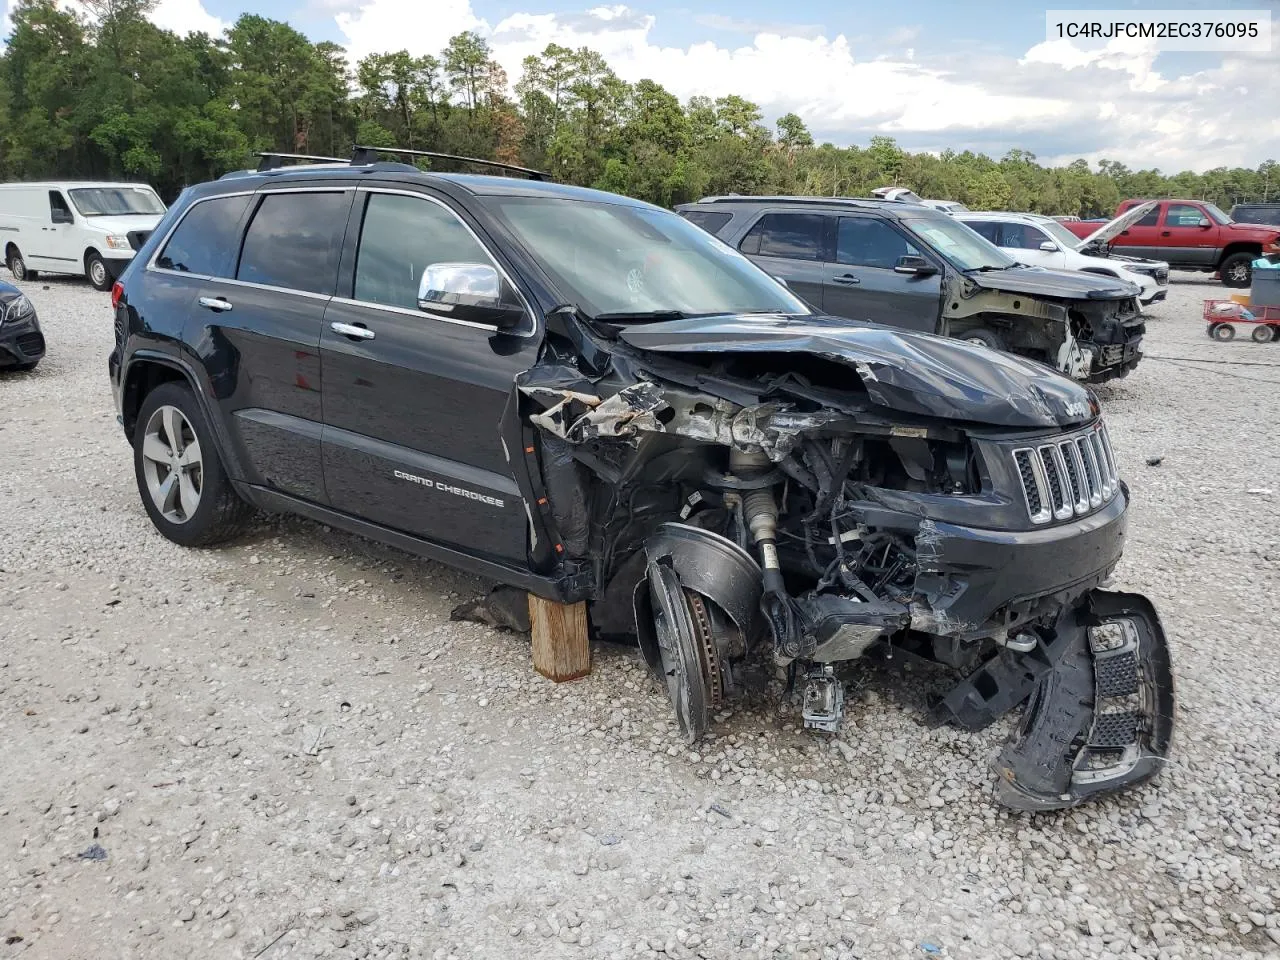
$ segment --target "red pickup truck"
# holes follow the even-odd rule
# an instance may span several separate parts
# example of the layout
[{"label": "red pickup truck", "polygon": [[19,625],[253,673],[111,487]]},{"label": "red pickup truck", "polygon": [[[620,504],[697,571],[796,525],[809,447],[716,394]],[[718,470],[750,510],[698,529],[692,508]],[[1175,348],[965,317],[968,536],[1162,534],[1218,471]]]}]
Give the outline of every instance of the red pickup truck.
[{"label": "red pickup truck", "polygon": [[[1252,279],[1252,261],[1263,254],[1280,253],[1280,227],[1234,222],[1214,204],[1199,200],[1160,200],[1155,208],[1110,241],[1111,248],[1121,254],[1167,261],[1173,268],[1217,273],[1224,285],[1230,287],[1249,287]],[[1099,224],[1089,221],[1067,221],[1062,225],[1082,239],[1097,230]],[[1116,216],[1145,201],[1134,199],[1121,202]]]}]

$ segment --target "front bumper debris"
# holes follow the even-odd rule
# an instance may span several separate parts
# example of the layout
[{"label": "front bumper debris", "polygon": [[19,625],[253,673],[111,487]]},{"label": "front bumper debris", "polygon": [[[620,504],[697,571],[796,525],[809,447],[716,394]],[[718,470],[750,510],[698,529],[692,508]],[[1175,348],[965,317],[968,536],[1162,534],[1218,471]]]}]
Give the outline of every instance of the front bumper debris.
[{"label": "front bumper debris", "polygon": [[993,765],[998,778],[997,797],[1003,805],[1022,811],[1056,810],[1075,806],[1098,794],[1132,786],[1155,776],[1169,754],[1174,720],[1174,688],[1167,641],[1154,607],[1140,595],[1094,591],[1079,605],[1063,613],[1051,642],[1042,646],[1037,663],[1049,666],[1040,672],[1022,721]]}]

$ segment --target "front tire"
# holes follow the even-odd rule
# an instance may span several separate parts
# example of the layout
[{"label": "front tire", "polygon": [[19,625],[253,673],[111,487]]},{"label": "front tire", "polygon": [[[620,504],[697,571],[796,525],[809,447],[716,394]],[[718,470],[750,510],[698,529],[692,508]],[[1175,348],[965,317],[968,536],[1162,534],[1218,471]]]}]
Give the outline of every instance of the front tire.
[{"label": "front tire", "polygon": [[997,332],[981,328],[966,332],[958,337],[964,341],[994,350],[1001,351],[1005,350],[1005,345],[1003,340]]},{"label": "front tire", "polygon": [[195,396],[187,385],[171,382],[160,385],[145,398],[135,426],[133,439],[136,482],[143,505],[156,528],[169,540],[184,546],[207,546],[230,539],[243,532],[252,510],[235,492],[218,456],[215,439]]},{"label": "front tire", "polygon": [[90,251],[87,255],[85,261],[85,271],[86,277],[92,286],[99,291],[105,291],[110,290],[114,282],[111,273],[102,257],[96,251]]},{"label": "front tire", "polygon": [[38,275],[37,271],[27,269],[25,262],[20,250],[15,247],[10,254],[7,263],[7,265],[14,279],[19,281],[32,280],[36,279]]},{"label": "front tire", "polygon": [[1235,288],[1247,288],[1251,286],[1252,272],[1252,262],[1256,255],[1245,253],[1236,253],[1224,259],[1219,269],[1219,275],[1224,286]]}]

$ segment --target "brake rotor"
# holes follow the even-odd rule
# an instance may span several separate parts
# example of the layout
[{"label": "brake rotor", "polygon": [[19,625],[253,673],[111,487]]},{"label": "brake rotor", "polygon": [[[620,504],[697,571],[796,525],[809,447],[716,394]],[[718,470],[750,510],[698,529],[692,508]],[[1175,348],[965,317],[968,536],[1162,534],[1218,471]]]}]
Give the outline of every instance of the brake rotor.
[{"label": "brake rotor", "polygon": [[686,597],[690,610],[701,660],[702,672],[706,682],[706,698],[711,709],[718,709],[722,706],[724,685],[721,669],[719,653],[705,599],[695,591],[685,590]]},{"label": "brake rotor", "polygon": [[693,743],[705,733],[709,723],[707,674],[699,636],[684,589],[674,571],[666,564],[650,563],[647,570],[655,632],[668,692],[682,733],[687,742]]}]

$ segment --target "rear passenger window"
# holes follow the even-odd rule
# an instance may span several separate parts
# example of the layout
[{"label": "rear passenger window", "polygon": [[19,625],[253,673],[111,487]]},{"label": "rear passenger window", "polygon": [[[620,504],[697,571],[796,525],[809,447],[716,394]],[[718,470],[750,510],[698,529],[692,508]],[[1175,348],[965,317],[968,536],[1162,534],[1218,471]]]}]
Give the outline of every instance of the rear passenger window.
[{"label": "rear passenger window", "polygon": [[1157,226],[1160,214],[1160,207],[1157,205],[1137,222],[1134,226]]},{"label": "rear passenger window", "polygon": [[693,210],[681,212],[681,216],[715,236],[732,218],[731,214],[723,212]]},{"label": "rear passenger window", "polygon": [[966,225],[992,243],[998,245],[999,233],[999,222],[993,221],[963,221]]},{"label": "rear passenger window", "polygon": [[355,273],[354,299],[417,310],[419,282],[425,267],[437,263],[494,263],[485,250],[452,211],[430,201],[405,195],[373,193],[369,195],[362,228]]},{"label": "rear passenger window", "polygon": [[750,230],[740,245],[741,251],[746,254],[803,260],[822,260],[825,219],[821,214],[766,214]]},{"label": "rear passenger window", "polygon": [[187,213],[167,242],[155,262],[160,268],[209,276],[230,277],[235,261],[238,225],[251,198],[246,195],[216,198],[196,203]]},{"label": "rear passenger window", "polygon": [[321,294],[333,294],[339,252],[346,225],[350,197],[340,192],[296,192],[265,195],[247,230],[236,278],[243,281]]}]

